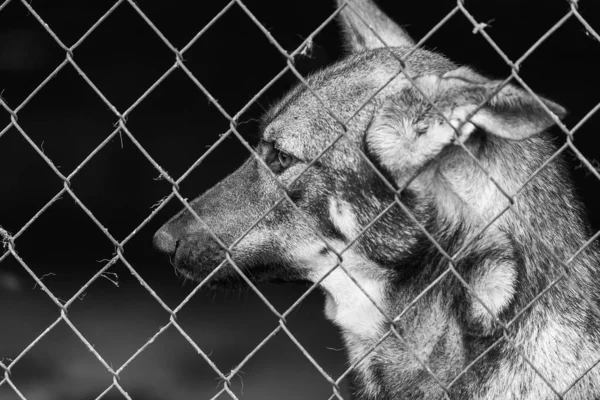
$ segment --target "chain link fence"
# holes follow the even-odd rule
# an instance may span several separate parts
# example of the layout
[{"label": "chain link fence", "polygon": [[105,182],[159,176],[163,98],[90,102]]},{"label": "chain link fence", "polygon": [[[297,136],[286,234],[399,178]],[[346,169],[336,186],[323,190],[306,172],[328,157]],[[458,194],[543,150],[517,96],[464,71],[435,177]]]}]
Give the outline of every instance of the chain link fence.
[{"label": "chain link fence", "polygon": [[[286,74],[292,73],[327,109],[327,102],[321,101],[297,66],[298,59],[310,52],[317,37],[336,18],[343,8],[353,10],[351,1],[334,11],[294,51],[287,51],[271,32],[242,0],[231,0],[182,47],[176,47],[134,0],[117,0],[73,45],[67,46],[36,10],[36,3],[23,0],[6,0],[0,6],[0,12],[11,3],[20,3],[60,48],[64,56],[63,60],[20,104],[10,104],[0,97],[0,104],[10,116],[10,121],[0,132],[0,140],[5,134],[20,135],[62,183],[62,188],[15,233],[0,228],[3,252],[0,258],[0,266],[9,258],[16,260],[60,311],[60,316],[13,359],[0,361],[0,386],[10,387],[21,400],[27,398],[12,379],[11,372],[24,356],[59,324],[65,323],[112,377],[112,383],[94,398],[101,399],[115,389],[126,399],[134,398],[120,380],[120,374],[167,330],[176,330],[212,369],[221,382],[220,390],[213,398],[241,398],[231,387],[232,381],[255,355],[277,334],[285,334],[303,354],[331,387],[331,399],[344,397],[342,383],[354,369],[386,339],[394,337],[403,343],[408,343],[395,325],[425,294],[448,276],[454,276],[493,317],[504,333],[498,341],[476,358],[449,383],[439,379],[422,358],[408,346],[414,357],[445,391],[448,398],[452,386],[498,344],[504,341],[514,344],[508,331],[530,306],[544,296],[561,281],[569,279],[569,263],[600,236],[598,231],[570,258],[565,260],[554,254],[550,245],[545,248],[563,268],[563,273],[552,278],[551,284],[510,321],[501,321],[472,290],[455,268],[455,261],[470,244],[466,242],[456,254],[449,254],[411,214],[408,208],[400,201],[399,192],[378,171],[363,153],[365,161],[370,164],[389,189],[396,192],[395,199],[341,251],[337,251],[315,230],[325,246],[338,257],[338,264],[307,290],[290,306],[281,312],[232,260],[228,251],[280,203],[287,202],[302,216],[301,211],[287,194],[278,200],[261,218],[230,246],[224,245],[212,231],[211,236],[227,251],[226,259],[182,301],[175,307],[170,307],[144,278],[129,260],[126,250],[128,244],[170,202],[179,202],[206,227],[180,190],[180,185],[195,169],[202,169],[204,160],[228,139],[237,139],[267,171],[271,171],[240,131],[241,118],[258,100]],[[339,375],[333,376],[323,368],[288,327],[285,321],[334,269],[342,269],[368,298],[367,293],[343,266],[344,252],[393,207],[399,207],[411,217],[447,261],[447,269],[399,315],[388,315],[371,300],[385,318],[387,331],[377,342]],[[208,149],[198,152],[199,158],[179,177],[172,176],[148,151],[128,125],[128,117],[175,71],[181,71],[187,76],[189,84],[200,90],[230,126]],[[221,370],[212,360],[210,352],[195,342],[178,321],[178,314],[216,272],[229,263],[278,320],[278,326],[270,333],[230,371]],[[212,26],[233,8],[241,10],[285,60],[286,66],[235,113],[228,112],[186,64],[186,54]],[[19,120],[20,112],[66,67],[72,67],[114,117],[115,127],[96,148],[67,175],[60,168],[30,136]],[[132,9],[155,34],[174,60],[171,66],[126,109],[118,107],[103,93],[77,61],[78,48],[117,10],[124,7]],[[94,282],[110,273],[113,266],[121,262],[169,316],[165,324],[120,366],[113,367],[86,337],[69,316],[69,310],[89,289]],[[18,247],[19,239],[55,202],[64,197],[70,197],[114,247],[114,255],[68,299],[62,300],[45,284],[44,277],[29,266]],[[120,137],[130,140],[172,190],[142,221],[122,239],[117,238],[82,200],[72,186],[73,179],[113,140]],[[516,82],[536,98],[545,111],[550,112],[520,75],[520,68],[537,49],[569,21],[575,21],[594,39],[600,43],[600,36],[579,11],[578,1],[565,2],[565,14],[518,59],[510,59],[487,31],[488,22],[477,20],[463,1],[458,1],[451,9],[419,42],[417,46],[426,45],[431,36],[453,19],[464,18],[472,25],[473,33],[483,38],[511,71],[502,84]],[[564,144],[536,172],[542,171],[557,155],[570,151],[593,176],[600,180],[600,173],[575,145],[575,135],[595,114],[600,107],[599,102],[570,128],[552,116],[565,137]],[[481,233],[505,213],[512,212],[525,224],[529,223],[511,207],[522,188],[512,193],[498,185],[473,154],[464,145],[459,144],[509,201],[509,205],[483,227]],[[574,380],[568,388],[557,387],[537,369],[535,362],[525,359],[557,397],[562,399],[579,380]],[[340,134],[320,155],[324,154],[343,137],[348,123],[378,93],[373,93],[370,99],[357,109],[349,119],[343,120],[330,113],[340,126]],[[598,361],[592,365],[582,366],[581,377],[597,365]],[[399,74],[403,72],[404,61],[397,56]],[[536,231],[530,228],[530,233],[543,243]],[[309,163],[307,170],[318,160],[320,156]],[[586,299],[594,310],[596,305]],[[282,189],[289,187],[279,182]],[[502,89],[500,85],[494,94]]]}]

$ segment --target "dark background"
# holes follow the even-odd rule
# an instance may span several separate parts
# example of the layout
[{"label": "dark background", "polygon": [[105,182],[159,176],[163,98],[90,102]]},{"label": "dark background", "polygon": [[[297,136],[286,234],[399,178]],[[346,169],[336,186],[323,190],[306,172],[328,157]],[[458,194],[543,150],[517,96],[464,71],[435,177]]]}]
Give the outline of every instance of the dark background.
[{"label": "dark background", "polygon": [[[148,153],[171,176],[178,179],[228,128],[230,124],[184,72],[177,68],[128,115],[127,127]],[[174,54],[126,1],[74,50],[73,59],[119,113],[125,111],[176,62]],[[18,113],[18,124],[64,175],[69,175],[115,129],[118,119],[71,65],[66,65]],[[287,64],[285,59],[236,3],[184,55],[185,64],[230,115],[234,115]],[[90,217],[66,193],[35,220],[14,242],[19,256],[57,297],[66,302],[115,254],[115,248]],[[119,242],[137,228],[172,188],[125,134],[115,136],[71,180],[71,190]],[[169,315],[120,261],[108,270],[117,274],[97,279],[68,310],[69,319],[112,368],[118,368],[169,320]],[[567,126],[572,129],[600,100],[600,44],[573,16],[523,62],[519,73],[531,88],[568,108]],[[279,324],[277,319],[251,289],[217,293],[203,289],[177,314],[180,325],[226,375]],[[113,382],[110,374],[63,321],[42,338],[11,370],[11,379],[27,399],[95,399]],[[223,387],[214,371],[173,326],[124,368],[120,382],[133,399],[209,399]],[[14,0],[0,10],[0,95],[11,109],[18,107],[65,59],[65,52],[20,1]],[[14,235],[64,187],[60,179],[14,126],[0,135],[0,226]],[[332,387],[282,331],[253,356],[232,381],[236,395],[250,399],[277,398],[328,398]],[[11,254],[0,263],[0,358],[7,365],[61,315],[59,309]],[[512,61],[517,59],[571,9],[565,0],[516,0],[492,2],[471,0],[465,5],[478,21],[488,23],[487,31]],[[123,249],[126,260],[171,308],[175,308],[196,286],[176,277],[170,263],[151,248],[151,235],[182,206],[175,198],[133,236]],[[293,50],[334,11],[329,1],[289,1],[247,0],[243,1],[288,53]],[[321,366],[336,379],[345,369],[345,358],[337,331],[322,317],[322,296],[315,292],[285,321],[294,335]],[[425,45],[499,79],[510,75],[510,69],[460,12],[429,39]],[[228,3],[224,1],[141,0],[135,3],[177,49],[183,47]],[[71,46],[115,3],[111,1],[34,1],[30,4],[66,46]],[[233,136],[217,148],[180,184],[182,195],[191,200],[235,169],[249,153]],[[457,4],[452,1],[424,0],[418,2],[380,1],[384,9],[419,39]],[[343,56],[337,26],[332,22],[315,39],[309,56],[296,58],[296,67],[305,75]],[[288,72],[240,117],[239,131],[253,143],[260,114],[298,80]],[[573,156],[568,156],[593,227],[600,228],[598,181]],[[597,143],[600,115],[594,115],[575,135],[575,145],[595,166],[600,153]],[[306,289],[295,285],[264,285],[259,288],[281,313]],[[600,30],[599,7],[590,0],[580,0],[579,11],[596,30]],[[0,387],[0,400],[18,399],[7,383]],[[10,123],[10,114],[0,108],[0,131]],[[105,398],[124,398],[114,389]],[[557,131],[557,143],[565,136]]]}]

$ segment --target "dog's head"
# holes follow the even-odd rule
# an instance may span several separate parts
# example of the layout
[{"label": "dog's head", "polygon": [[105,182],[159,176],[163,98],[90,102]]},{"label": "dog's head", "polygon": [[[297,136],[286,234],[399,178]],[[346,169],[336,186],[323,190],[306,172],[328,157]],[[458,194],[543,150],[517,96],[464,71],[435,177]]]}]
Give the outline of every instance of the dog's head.
[{"label": "dog's head", "polygon": [[[238,268],[252,281],[277,279],[319,281],[341,260],[344,270],[337,268],[320,283],[328,294],[328,313],[331,318],[342,320],[340,313],[359,314],[362,306],[374,314],[371,301],[382,307],[390,282],[400,282],[419,272],[415,258],[427,242],[422,227],[431,227],[432,221],[453,225],[487,213],[487,204],[494,201],[495,193],[488,193],[489,182],[478,181],[479,175],[469,173],[469,157],[456,150],[458,141],[472,148],[483,164],[493,163],[494,152],[485,149],[501,148],[502,143],[523,140],[553,124],[554,118],[546,109],[561,117],[565,110],[550,101],[540,100],[516,87],[489,80],[432,52],[416,48],[408,35],[367,0],[351,2],[339,13],[350,53],[347,58],[307,78],[309,88],[300,83],[263,117],[260,142],[255,153],[235,172],[201,196],[163,226],[155,235],[155,246],[172,256],[178,269],[187,276],[200,281],[211,274],[211,282],[228,283],[239,279]],[[366,334],[376,328],[363,316],[352,324],[363,325]],[[365,304],[355,300],[366,292],[370,298]]]}]

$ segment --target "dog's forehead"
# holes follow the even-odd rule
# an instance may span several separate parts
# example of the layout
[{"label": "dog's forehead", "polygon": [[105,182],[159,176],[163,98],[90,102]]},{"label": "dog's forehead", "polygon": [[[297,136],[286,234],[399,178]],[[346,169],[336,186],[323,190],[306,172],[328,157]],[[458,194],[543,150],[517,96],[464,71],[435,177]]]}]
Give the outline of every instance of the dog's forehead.
[{"label": "dog's forehead", "polygon": [[263,118],[262,136],[264,140],[277,142],[283,150],[287,150],[304,159],[313,159],[334,141],[344,132],[344,138],[336,142],[336,149],[342,150],[349,145],[348,139],[356,144],[360,144],[373,112],[378,106],[381,100],[392,93],[411,87],[402,70],[413,75],[444,73],[455,66],[441,55],[422,50],[414,51],[401,67],[397,57],[402,55],[407,49],[397,48],[394,55],[387,49],[356,54],[321,71],[306,79],[308,86],[303,83],[299,84],[270,109]]},{"label": "dog's forehead", "polygon": [[364,69],[327,69],[307,79],[310,89],[303,84],[298,85],[270,110],[264,121],[263,139],[270,141],[276,141],[282,149],[286,149],[304,159],[313,159],[340,135],[344,134],[346,138],[338,141],[335,149],[341,149],[348,144],[347,139],[356,142],[360,142],[360,127],[367,124],[366,117],[375,107],[376,101],[368,101],[376,92],[383,73],[373,66],[369,72]]},{"label": "dog's forehead", "polygon": [[[337,151],[343,151],[348,158],[348,139],[356,143],[360,142],[358,136],[359,128],[350,129],[363,122],[368,109],[373,109],[373,104],[367,107],[356,116],[350,119],[351,105],[342,100],[353,89],[349,87],[339,88],[324,87],[315,91],[318,99],[310,91],[306,90],[296,98],[284,99],[285,104],[276,116],[269,122],[264,131],[264,139],[276,142],[280,149],[307,161],[314,159],[335,141],[335,150],[331,149],[327,151],[329,157]],[[336,141],[341,134],[345,137]],[[354,89],[360,92],[360,87]]]}]

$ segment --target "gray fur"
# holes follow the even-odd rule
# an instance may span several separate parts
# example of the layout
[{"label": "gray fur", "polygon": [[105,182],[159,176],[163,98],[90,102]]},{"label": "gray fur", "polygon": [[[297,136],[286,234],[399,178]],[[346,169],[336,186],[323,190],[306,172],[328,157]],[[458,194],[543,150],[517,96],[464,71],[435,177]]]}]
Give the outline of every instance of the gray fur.
[{"label": "gray fur", "polygon": [[[529,181],[531,175],[557,151],[546,129],[566,113],[562,107],[546,99],[538,100],[512,84],[497,91],[498,84],[433,52],[416,48],[401,66],[397,59],[413,50],[414,41],[369,0],[351,1],[360,18],[346,7],[341,13],[341,22],[351,53],[347,58],[309,77],[308,82],[321,101],[300,84],[264,115],[258,152],[271,171],[252,157],[240,169],[191,203],[192,208],[227,247],[233,243],[285,193],[275,179],[288,186],[287,191],[295,206],[283,201],[229,251],[233,260],[254,281],[277,279],[317,281],[337,263],[333,251],[341,251],[395,199],[393,191],[379,177],[383,175],[402,191],[399,197],[411,215],[396,204],[342,254],[344,269],[360,284],[360,290],[339,267],[320,284],[327,297],[326,315],[342,329],[350,361],[362,357],[390,327],[380,310],[392,318],[405,312],[395,325],[405,341],[389,336],[352,372],[352,391],[355,399],[444,399],[445,393],[414,356],[425,362],[443,384],[448,386],[465,368],[505,334],[505,338],[449,387],[450,399],[548,399],[557,398],[523,357],[530,361],[560,394],[576,383],[563,397],[570,400],[600,398],[600,375],[597,368],[576,380],[600,358],[598,247],[594,242],[569,263],[568,277],[535,302],[504,332],[495,319],[508,323],[563,272],[563,266],[551,256],[551,251],[564,261],[573,256],[591,235],[561,156],[557,157]],[[156,247],[172,255],[179,270],[192,279],[202,280],[224,260],[225,252],[190,212],[183,210],[155,235]],[[456,259],[455,268],[473,291],[468,290],[450,273],[406,311],[406,307],[449,267],[420,226],[451,256],[468,244]],[[238,274],[228,264],[214,275],[211,284],[231,284]],[[297,180],[298,174],[346,128],[344,136]],[[515,200],[510,211],[502,212],[510,203],[477,163]],[[392,48],[384,48],[363,21],[372,26]],[[458,144],[464,145],[477,159],[476,163]],[[326,108],[347,124],[343,127]],[[348,121],[368,99],[366,106]]]}]

